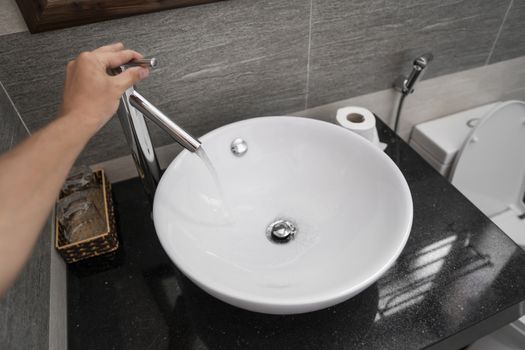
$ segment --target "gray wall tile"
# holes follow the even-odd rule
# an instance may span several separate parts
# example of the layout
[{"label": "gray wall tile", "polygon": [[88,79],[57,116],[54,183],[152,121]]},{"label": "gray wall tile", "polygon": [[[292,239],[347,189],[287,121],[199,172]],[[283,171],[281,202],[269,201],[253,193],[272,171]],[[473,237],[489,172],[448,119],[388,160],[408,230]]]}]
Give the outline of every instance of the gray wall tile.
[{"label": "gray wall tile", "polygon": [[[283,1],[275,0],[232,0],[202,6],[180,9],[40,34],[17,33],[0,38],[0,66],[9,68],[1,71],[0,76],[32,132],[54,118],[60,100],[65,63],[80,51],[93,48],[110,42],[119,41],[148,55],[154,55],[159,59],[160,68],[138,86],[139,91],[183,127],[197,136],[223,124],[249,117],[293,111],[304,107],[309,17],[309,2],[302,0]],[[93,139],[80,157],[79,162],[91,164],[127,154],[127,147],[117,120],[113,120]],[[151,127],[155,145],[160,145],[173,141],[155,127]]]},{"label": "gray wall tile", "polygon": [[[4,296],[0,297],[0,349],[45,349],[48,345],[49,297],[50,255],[50,227],[48,222],[44,228],[35,246],[28,262],[22,271],[14,285],[10,288]],[[7,151],[23,139],[29,135],[0,82],[0,153]]]},{"label": "gray wall tile", "polygon": [[0,81],[0,154],[1,154],[10,149],[16,144],[26,137],[28,133],[23,124],[18,114],[1,83]]},{"label": "gray wall tile", "polygon": [[510,0],[462,0],[428,1],[413,0],[401,2],[393,0],[357,0],[351,1],[329,0],[313,0],[312,27],[308,105],[310,107],[390,87],[398,75],[408,68],[407,63],[420,54],[431,50],[436,58],[428,70],[427,77],[450,73],[483,65],[488,55]]},{"label": "gray wall tile", "polygon": [[[91,49],[109,42],[120,41],[146,54],[159,57],[161,68],[138,86],[138,90],[182,126],[198,136],[223,124],[249,117],[272,114],[283,114],[305,108],[305,92],[308,91],[308,107],[314,106],[388,88],[396,77],[409,69],[408,63],[417,55],[430,49],[436,56],[425,77],[432,77],[483,65],[489,55],[510,0],[446,0],[441,2],[412,0],[406,2],[371,0],[312,0],[311,46],[309,44],[310,0],[281,1],[273,0],[230,0],[212,4],[151,14],[40,34],[18,33],[0,37],[0,75],[31,130],[35,130],[54,118],[60,100],[65,63],[80,51]],[[93,164],[127,154],[127,148],[118,120],[112,120],[90,143],[79,159],[79,163]],[[519,37],[507,33],[519,32],[512,25],[519,27],[524,0],[515,0],[516,4],[501,35],[501,44],[496,45],[494,60],[522,54],[522,45],[511,44]],[[153,124],[151,128],[156,147],[173,141]],[[305,81],[309,64],[308,87]]]},{"label": "gray wall tile", "polygon": [[494,50],[489,63],[493,63],[525,55],[525,42],[524,38],[525,34],[525,0],[514,0],[505,21],[502,26],[500,35],[495,45]]},{"label": "gray wall tile", "polygon": [[0,349],[48,349],[49,307],[50,249],[50,222],[48,221],[42,231],[29,260],[15,283],[0,300]]}]

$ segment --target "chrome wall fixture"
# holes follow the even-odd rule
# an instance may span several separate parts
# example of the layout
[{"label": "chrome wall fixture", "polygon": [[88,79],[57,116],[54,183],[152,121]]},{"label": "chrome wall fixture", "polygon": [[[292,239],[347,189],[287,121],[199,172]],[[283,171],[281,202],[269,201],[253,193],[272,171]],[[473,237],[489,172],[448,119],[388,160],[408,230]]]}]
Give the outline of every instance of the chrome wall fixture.
[{"label": "chrome wall fixture", "polygon": [[408,76],[401,75],[394,83],[394,88],[401,93],[396,114],[394,126],[394,130],[397,134],[398,128],[399,119],[405,97],[414,92],[414,87],[417,81],[420,79],[427,68],[429,63],[433,60],[433,53],[426,53],[414,59],[412,66],[412,70]]}]

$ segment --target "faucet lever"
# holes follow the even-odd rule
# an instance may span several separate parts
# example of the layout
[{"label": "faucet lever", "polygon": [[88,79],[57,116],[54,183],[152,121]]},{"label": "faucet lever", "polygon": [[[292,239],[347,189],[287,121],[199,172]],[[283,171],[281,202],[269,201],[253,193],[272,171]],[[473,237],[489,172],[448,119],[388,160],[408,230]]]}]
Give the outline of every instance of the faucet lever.
[{"label": "faucet lever", "polygon": [[118,67],[110,69],[107,70],[108,74],[114,76],[119,74],[126,70],[126,69],[134,67],[142,67],[152,69],[154,69],[158,67],[158,60],[155,58],[142,58],[144,59],[139,59],[130,61]]},{"label": "faucet lever", "polygon": [[133,60],[123,65],[124,68],[136,67],[137,66],[153,69],[157,68],[158,64],[158,62],[156,58],[145,58],[141,59]]}]

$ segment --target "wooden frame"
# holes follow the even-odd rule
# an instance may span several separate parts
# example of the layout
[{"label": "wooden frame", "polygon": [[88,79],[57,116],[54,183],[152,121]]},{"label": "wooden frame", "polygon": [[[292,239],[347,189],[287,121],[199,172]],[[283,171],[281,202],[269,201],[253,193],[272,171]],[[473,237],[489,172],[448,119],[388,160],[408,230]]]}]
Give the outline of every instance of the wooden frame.
[{"label": "wooden frame", "polygon": [[97,22],[117,18],[175,8],[209,3],[222,0],[16,0],[28,27],[31,33],[35,33],[62,28]]}]

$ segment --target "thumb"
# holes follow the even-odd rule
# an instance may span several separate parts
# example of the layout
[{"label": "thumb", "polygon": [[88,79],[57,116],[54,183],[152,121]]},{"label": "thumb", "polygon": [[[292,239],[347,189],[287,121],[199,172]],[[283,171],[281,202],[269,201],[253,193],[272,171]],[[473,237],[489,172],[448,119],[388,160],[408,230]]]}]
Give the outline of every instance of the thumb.
[{"label": "thumb", "polygon": [[124,91],[133,85],[149,76],[149,69],[141,67],[134,67],[128,69],[114,77],[113,77],[117,82],[117,83]]}]

